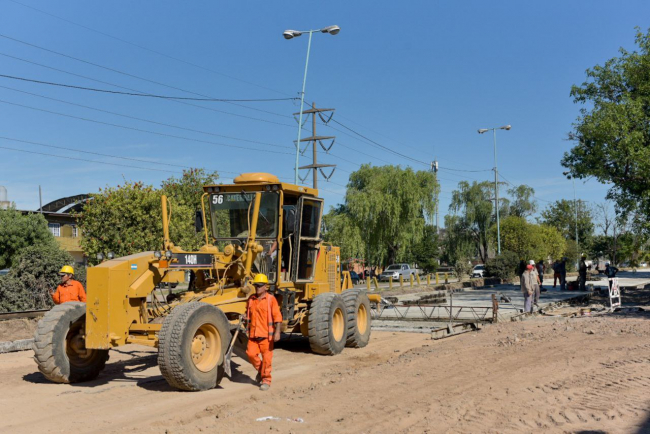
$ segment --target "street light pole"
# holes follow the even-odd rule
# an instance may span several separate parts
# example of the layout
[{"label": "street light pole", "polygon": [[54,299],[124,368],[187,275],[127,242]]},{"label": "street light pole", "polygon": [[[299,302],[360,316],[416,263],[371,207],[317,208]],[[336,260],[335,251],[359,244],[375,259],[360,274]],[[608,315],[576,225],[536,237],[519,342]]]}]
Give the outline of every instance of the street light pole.
[{"label": "street light pole", "polygon": [[495,202],[497,222],[497,229],[498,251],[498,255],[502,254],[501,253],[500,232],[500,215],[499,206],[498,183],[498,175],[497,156],[496,133],[496,129],[493,129],[494,154],[494,159],[495,165],[494,169],[495,177]]},{"label": "street light pole", "polygon": [[308,45],[302,86],[300,108],[298,127],[294,173],[294,183],[298,185],[299,179],[299,158],[301,138],[301,134],[303,114],[306,83],[312,38],[314,32],[328,33],[332,35],[336,35],[340,32],[340,28],[335,25],[334,26],[330,26],[320,29],[304,31],[286,30],[283,34],[284,38],[288,40],[300,36],[304,33],[309,33]]},{"label": "street light pole", "polygon": [[501,254],[500,231],[500,215],[499,206],[498,183],[498,173],[497,156],[497,152],[496,129],[510,130],[512,125],[506,125],[506,126],[484,129],[479,129],[477,133],[482,134],[488,131],[493,131],[494,154],[494,158],[495,188],[495,206],[496,210],[497,230],[497,242],[498,246],[497,254],[500,255]]}]

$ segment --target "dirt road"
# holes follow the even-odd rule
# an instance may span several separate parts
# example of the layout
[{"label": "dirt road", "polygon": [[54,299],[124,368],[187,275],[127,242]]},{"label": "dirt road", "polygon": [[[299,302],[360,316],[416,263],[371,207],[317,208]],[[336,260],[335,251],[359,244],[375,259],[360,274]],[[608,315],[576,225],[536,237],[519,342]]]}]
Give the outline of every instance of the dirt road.
[{"label": "dirt road", "polygon": [[[650,431],[650,316],[641,313],[594,318],[540,318],[520,323],[510,323],[484,327],[482,331],[437,341],[429,340],[427,334],[375,333],[367,349],[347,350],[337,358],[312,355],[304,339],[284,342],[274,357],[273,387],[267,392],[261,392],[251,384],[252,366],[235,357],[239,370],[232,381],[225,379],[219,389],[198,393],[179,392],[169,388],[157,369],[155,353],[150,348],[131,346],[113,352],[106,371],[94,382],[81,385],[50,384],[37,372],[29,351],[0,355],[0,432],[158,432],[185,433],[202,431],[219,432],[419,432],[578,432],[594,430],[625,433]],[[256,418],[273,416],[281,419],[258,422]]]}]

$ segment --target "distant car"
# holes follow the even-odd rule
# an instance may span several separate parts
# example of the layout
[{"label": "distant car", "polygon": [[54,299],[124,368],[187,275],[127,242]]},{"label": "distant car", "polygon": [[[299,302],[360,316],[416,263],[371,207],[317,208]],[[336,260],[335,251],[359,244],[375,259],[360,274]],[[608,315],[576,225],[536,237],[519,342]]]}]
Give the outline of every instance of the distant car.
[{"label": "distant car", "polygon": [[639,265],[639,268],[647,268],[648,266],[649,265],[645,262],[641,262]]},{"label": "distant car", "polygon": [[471,276],[473,278],[480,278],[484,277],[485,270],[485,266],[481,264],[479,265],[477,265],[473,268]]},{"label": "distant car", "polygon": [[8,274],[10,270],[11,269],[3,269],[1,270],[0,271],[0,276],[3,276]]},{"label": "distant car", "polygon": [[393,264],[386,268],[380,275],[379,280],[382,281],[388,281],[391,277],[394,281],[399,280],[400,275],[405,280],[409,280],[411,275],[415,275],[419,272],[415,269],[411,268],[409,264],[400,263],[402,264]]}]

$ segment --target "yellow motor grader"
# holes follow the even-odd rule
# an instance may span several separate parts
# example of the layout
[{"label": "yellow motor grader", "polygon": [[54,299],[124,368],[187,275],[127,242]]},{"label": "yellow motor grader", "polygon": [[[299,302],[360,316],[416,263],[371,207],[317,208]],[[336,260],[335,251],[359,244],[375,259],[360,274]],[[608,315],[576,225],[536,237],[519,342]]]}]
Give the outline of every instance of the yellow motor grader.
[{"label": "yellow motor grader", "polygon": [[[105,366],[112,348],[130,343],[158,347],[158,363],[163,376],[171,386],[184,390],[196,391],[215,388],[224,376],[226,355],[235,341],[232,337],[246,312],[246,301],[254,291],[252,280],[257,273],[267,274],[271,293],[277,298],[283,318],[282,332],[306,335],[313,352],[325,355],[336,355],[346,347],[363,347],[369,343],[371,325],[369,297],[364,290],[353,289],[349,273],[342,271],[339,248],[324,243],[321,238],[323,203],[314,189],[280,182],[277,177],[264,173],[246,173],[235,178],[233,184],[205,186],[202,198],[202,212],[197,212],[196,227],[205,234],[205,244],[196,252],[187,252],[170,242],[167,197],[162,196],[163,240],[162,249],[108,260],[87,270],[87,303],[72,302],[55,306],[39,323],[35,333],[34,358],[40,371],[51,381],[63,383],[83,382],[96,378]],[[163,291],[160,283],[181,281],[185,275],[189,276],[187,289]]]}]

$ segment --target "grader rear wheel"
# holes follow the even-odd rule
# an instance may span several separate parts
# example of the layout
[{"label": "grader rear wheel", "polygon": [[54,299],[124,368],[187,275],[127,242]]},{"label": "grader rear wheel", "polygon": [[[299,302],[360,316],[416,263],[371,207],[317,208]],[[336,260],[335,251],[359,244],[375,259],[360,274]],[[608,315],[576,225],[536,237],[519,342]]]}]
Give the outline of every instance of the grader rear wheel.
[{"label": "grader rear wheel", "polygon": [[51,381],[61,383],[73,383],[94,380],[104,368],[109,357],[108,350],[86,349],[85,344],[85,326],[86,304],[82,302],[70,302],[55,306],[39,322],[34,335],[33,351],[35,360],[41,373]]},{"label": "grader rear wheel", "polygon": [[202,302],[192,302],[175,308],[165,319],[159,335],[159,344],[158,363],[162,374],[171,386],[182,390],[195,391],[211,389],[216,387],[224,376],[223,362],[225,353],[230,340],[229,323],[224,313],[217,307]]},{"label": "grader rear wheel", "polygon": [[347,326],[347,337],[346,346],[350,347],[359,348],[365,347],[368,343],[370,339],[371,329],[370,304],[367,294],[364,290],[354,289],[345,291],[341,294],[346,304],[348,321]]},{"label": "grader rear wheel", "polygon": [[341,353],[344,349],[347,337],[347,312],[345,304],[342,297],[338,294],[332,293],[324,293],[315,297],[309,309],[308,324],[308,333],[311,349],[316,353],[326,355],[335,355]]}]

